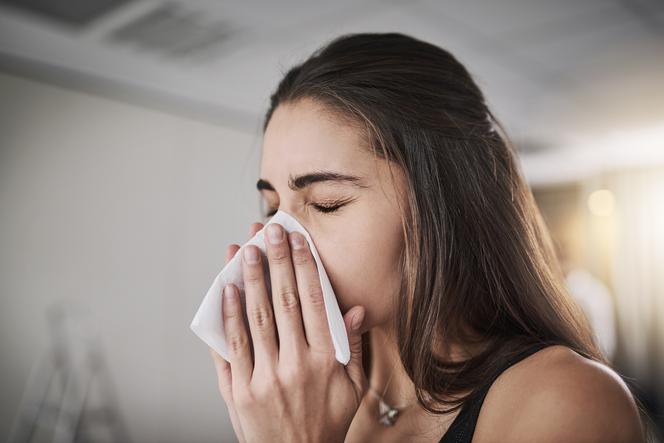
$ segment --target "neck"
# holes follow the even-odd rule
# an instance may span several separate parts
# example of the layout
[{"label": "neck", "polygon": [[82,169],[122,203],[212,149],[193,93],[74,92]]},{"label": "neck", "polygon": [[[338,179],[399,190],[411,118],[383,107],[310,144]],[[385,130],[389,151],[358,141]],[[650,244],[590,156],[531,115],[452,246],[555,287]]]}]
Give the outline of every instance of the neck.
[{"label": "neck", "polygon": [[[369,359],[371,363],[370,373],[368,377],[369,384],[385,402],[391,406],[399,408],[404,405],[415,405],[417,401],[415,386],[402,365],[399,356],[395,332],[390,328],[384,325],[377,325],[369,331]],[[469,358],[483,349],[485,343],[476,343],[478,344],[461,346],[453,344],[450,345],[448,357],[453,361],[461,361]],[[378,405],[378,399],[372,395],[368,395],[374,404]]]},{"label": "neck", "polygon": [[[400,360],[397,347],[396,338],[393,331],[386,327],[376,326],[370,330],[369,336],[371,369],[368,379],[371,387],[391,406],[399,407],[405,405],[410,405],[416,402],[415,386],[403,367]],[[378,399],[371,397],[377,403]]]}]

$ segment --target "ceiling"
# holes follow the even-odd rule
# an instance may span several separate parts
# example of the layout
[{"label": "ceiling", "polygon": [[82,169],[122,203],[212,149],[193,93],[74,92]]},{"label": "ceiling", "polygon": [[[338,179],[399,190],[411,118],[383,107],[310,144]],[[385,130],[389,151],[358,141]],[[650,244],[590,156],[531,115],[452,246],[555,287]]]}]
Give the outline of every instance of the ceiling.
[{"label": "ceiling", "polygon": [[0,70],[180,114],[256,134],[270,94],[284,72],[325,42],[341,33],[399,31],[437,44],[453,52],[471,72],[524,155],[535,155],[574,145],[574,140],[602,137],[614,130],[639,130],[664,124],[664,2],[657,0],[591,0],[411,1],[381,0],[293,1],[194,1],[82,0],[66,2],[49,0],[0,0]]}]

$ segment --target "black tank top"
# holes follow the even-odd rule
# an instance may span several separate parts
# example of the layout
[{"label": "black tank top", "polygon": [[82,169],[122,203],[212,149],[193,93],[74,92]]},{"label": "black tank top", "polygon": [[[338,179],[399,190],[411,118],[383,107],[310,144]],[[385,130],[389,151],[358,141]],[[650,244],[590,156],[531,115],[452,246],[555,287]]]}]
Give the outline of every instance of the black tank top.
[{"label": "black tank top", "polygon": [[538,343],[526,348],[509,360],[497,370],[494,374],[480,389],[475,396],[466,402],[448,429],[439,442],[440,443],[471,443],[475,429],[481,406],[491,386],[501,373],[513,365],[540,350],[550,345],[546,343]]}]

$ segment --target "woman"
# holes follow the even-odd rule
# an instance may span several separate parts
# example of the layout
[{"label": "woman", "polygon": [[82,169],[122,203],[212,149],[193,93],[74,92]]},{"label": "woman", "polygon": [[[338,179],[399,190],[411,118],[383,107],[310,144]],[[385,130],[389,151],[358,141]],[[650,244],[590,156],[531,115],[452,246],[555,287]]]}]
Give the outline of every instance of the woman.
[{"label": "woman", "polygon": [[[246,288],[246,311],[232,286],[226,289],[223,308],[230,364],[213,352],[221,391],[239,441],[345,442],[638,442],[643,440],[638,408],[627,386],[602,358],[583,317],[568,295],[545,226],[517,166],[515,154],[468,72],[451,54],[438,47],[399,33],[365,34],[340,36],[286,73],[272,96],[264,124],[264,140],[258,189],[274,214],[278,207],[296,217],[312,236],[333,286],[346,323],[352,355],[347,367],[336,361],[326,321],[316,267],[301,234],[286,234],[277,223],[275,236],[268,230],[267,258],[250,246],[242,262]],[[274,303],[270,303],[261,260],[267,260]],[[229,245],[227,260],[237,252],[239,245]],[[264,225],[254,223],[250,236]]]}]

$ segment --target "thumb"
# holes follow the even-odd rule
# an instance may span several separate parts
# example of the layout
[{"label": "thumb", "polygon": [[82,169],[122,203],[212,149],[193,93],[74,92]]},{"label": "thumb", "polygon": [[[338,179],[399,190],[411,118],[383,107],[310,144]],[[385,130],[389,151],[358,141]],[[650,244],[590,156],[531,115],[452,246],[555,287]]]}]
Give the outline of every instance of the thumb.
[{"label": "thumb", "polygon": [[356,306],[347,312],[344,319],[349,340],[349,346],[351,355],[349,363],[346,366],[346,371],[354,386],[359,399],[363,397],[368,386],[368,381],[365,374],[362,362],[362,340],[361,329],[365,315],[365,308],[361,306]]}]

